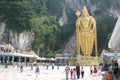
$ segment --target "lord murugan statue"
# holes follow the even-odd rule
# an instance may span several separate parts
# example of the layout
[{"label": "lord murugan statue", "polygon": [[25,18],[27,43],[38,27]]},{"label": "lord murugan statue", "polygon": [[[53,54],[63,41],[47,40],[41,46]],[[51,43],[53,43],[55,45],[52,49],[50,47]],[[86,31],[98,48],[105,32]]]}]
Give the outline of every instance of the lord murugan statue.
[{"label": "lord murugan statue", "polygon": [[90,56],[92,52],[94,45],[95,47],[95,53],[97,57],[97,40],[96,25],[96,21],[94,17],[89,15],[88,11],[85,5],[84,7],[81,15],[80,11],[77,11],[76,14],[78,18],[76,22],[76,36],[77,50],[77,55],[81,55],[81,53],[85,56]]}]

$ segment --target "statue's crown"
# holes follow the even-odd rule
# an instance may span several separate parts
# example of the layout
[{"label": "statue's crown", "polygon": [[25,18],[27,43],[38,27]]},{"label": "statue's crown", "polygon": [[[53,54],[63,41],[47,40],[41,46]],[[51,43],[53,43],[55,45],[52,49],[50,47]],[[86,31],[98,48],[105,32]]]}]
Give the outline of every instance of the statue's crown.
[{"label": "statue's crown", "polygon": [[88,11],[86,6],[84,5],[82,13],[85,14],[85,13],[89,15]]},{"label": "statue's crown", "polygon": [[87,8],[84,4],[83,11],[87,11]]}]

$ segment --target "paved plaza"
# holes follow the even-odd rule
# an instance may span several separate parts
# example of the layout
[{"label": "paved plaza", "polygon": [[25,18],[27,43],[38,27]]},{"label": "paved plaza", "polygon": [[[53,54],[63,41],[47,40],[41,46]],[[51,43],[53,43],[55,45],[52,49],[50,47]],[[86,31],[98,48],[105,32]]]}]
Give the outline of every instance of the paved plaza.
[{"label": "paved plaza", "polygon": [[[35,72],[34,71],[35,67],[32,71],[30,68],[31,67],[24,67],[24,70],[21,74],[18,68],[17,67],[13,68],[12,66],[7,67],[9,68],[4,68],[4,66],[0,66],[0,80],[35,80]],[[65,71],[64,73],[65,66],[60,66],[58,71],[57,66],[54,67],[54,69],[53,71],[51,66],[50,65],[48,70],[47,71],[46,67],[40,66],[40,71],[39,80],[65,80]],[[78,80],[102,80],[102,76],[98,76],[94,77],[91,75],[90,76],[90,72],[89,67],[84,67],[85,71],[85,75],[83,79],[81,78]],[[72,68],[74,68],[73,66]],[[69,80],[71,80],[70,78]]]}]

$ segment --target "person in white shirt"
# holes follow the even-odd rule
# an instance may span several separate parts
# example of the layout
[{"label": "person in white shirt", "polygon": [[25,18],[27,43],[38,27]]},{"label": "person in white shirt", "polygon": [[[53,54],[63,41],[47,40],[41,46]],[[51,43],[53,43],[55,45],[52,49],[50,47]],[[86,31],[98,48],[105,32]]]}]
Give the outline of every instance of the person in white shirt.
[{"label": "person in white shirt", "polygon": [[110,64],[109,63],[108,72],[112,74],[112,65]]},{"label": "person in white shirt", "polygon": [[101,75],[102,67],[101,63],[98,67],[98,73],[97,73],[99,77]]},{"label": "person in white shirt", "polygon": [[77,80],[76,69],[75,67],[73,70],[73,80]]},{"label": "person in white shirt", "polygon": [[81,73],[82,79],[84,76],[84,70],[82,66],[81,68]]}]

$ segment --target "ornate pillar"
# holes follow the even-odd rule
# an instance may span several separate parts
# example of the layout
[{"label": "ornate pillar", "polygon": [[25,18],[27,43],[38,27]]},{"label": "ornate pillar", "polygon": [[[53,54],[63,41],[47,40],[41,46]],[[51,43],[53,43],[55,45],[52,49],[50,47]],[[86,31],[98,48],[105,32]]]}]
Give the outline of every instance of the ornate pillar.
[{"label": "ornate pillar", "polygon": [[12,56],[12,62],[14,62],[14,56]]},{"label": "ornate pillar", "polygon": [[32,60],[33,59],[29,58],[29,62],[32,62]]},{"label": "ornate pillar", "polygon": [[12,56],[12,64],[14,67],[14,56]]},{"label": "ornate pillar", "polygon": [[2,56],[0,56],[0,62],[1,64],[1,60]]},{"label": "ornate pillar", "polygon": [[60,64],[62,64],[62,59],[60,57]]},{"label": "ornate pillar", "polygon": [[21,61],[21,57],[19,57],[19,65]]},{"label": "ornate pillar", "polygon": [[3,63],[5,63],[5,56],[3,56]]},{"label": "ornate pillar", "polygon": [[7,56],[7,63],[9,63],[9,58],[11,57]]},{"label": "ornate pillar", "polygon": [[26,65],[26,56],[24,59],[25,67]]}]

